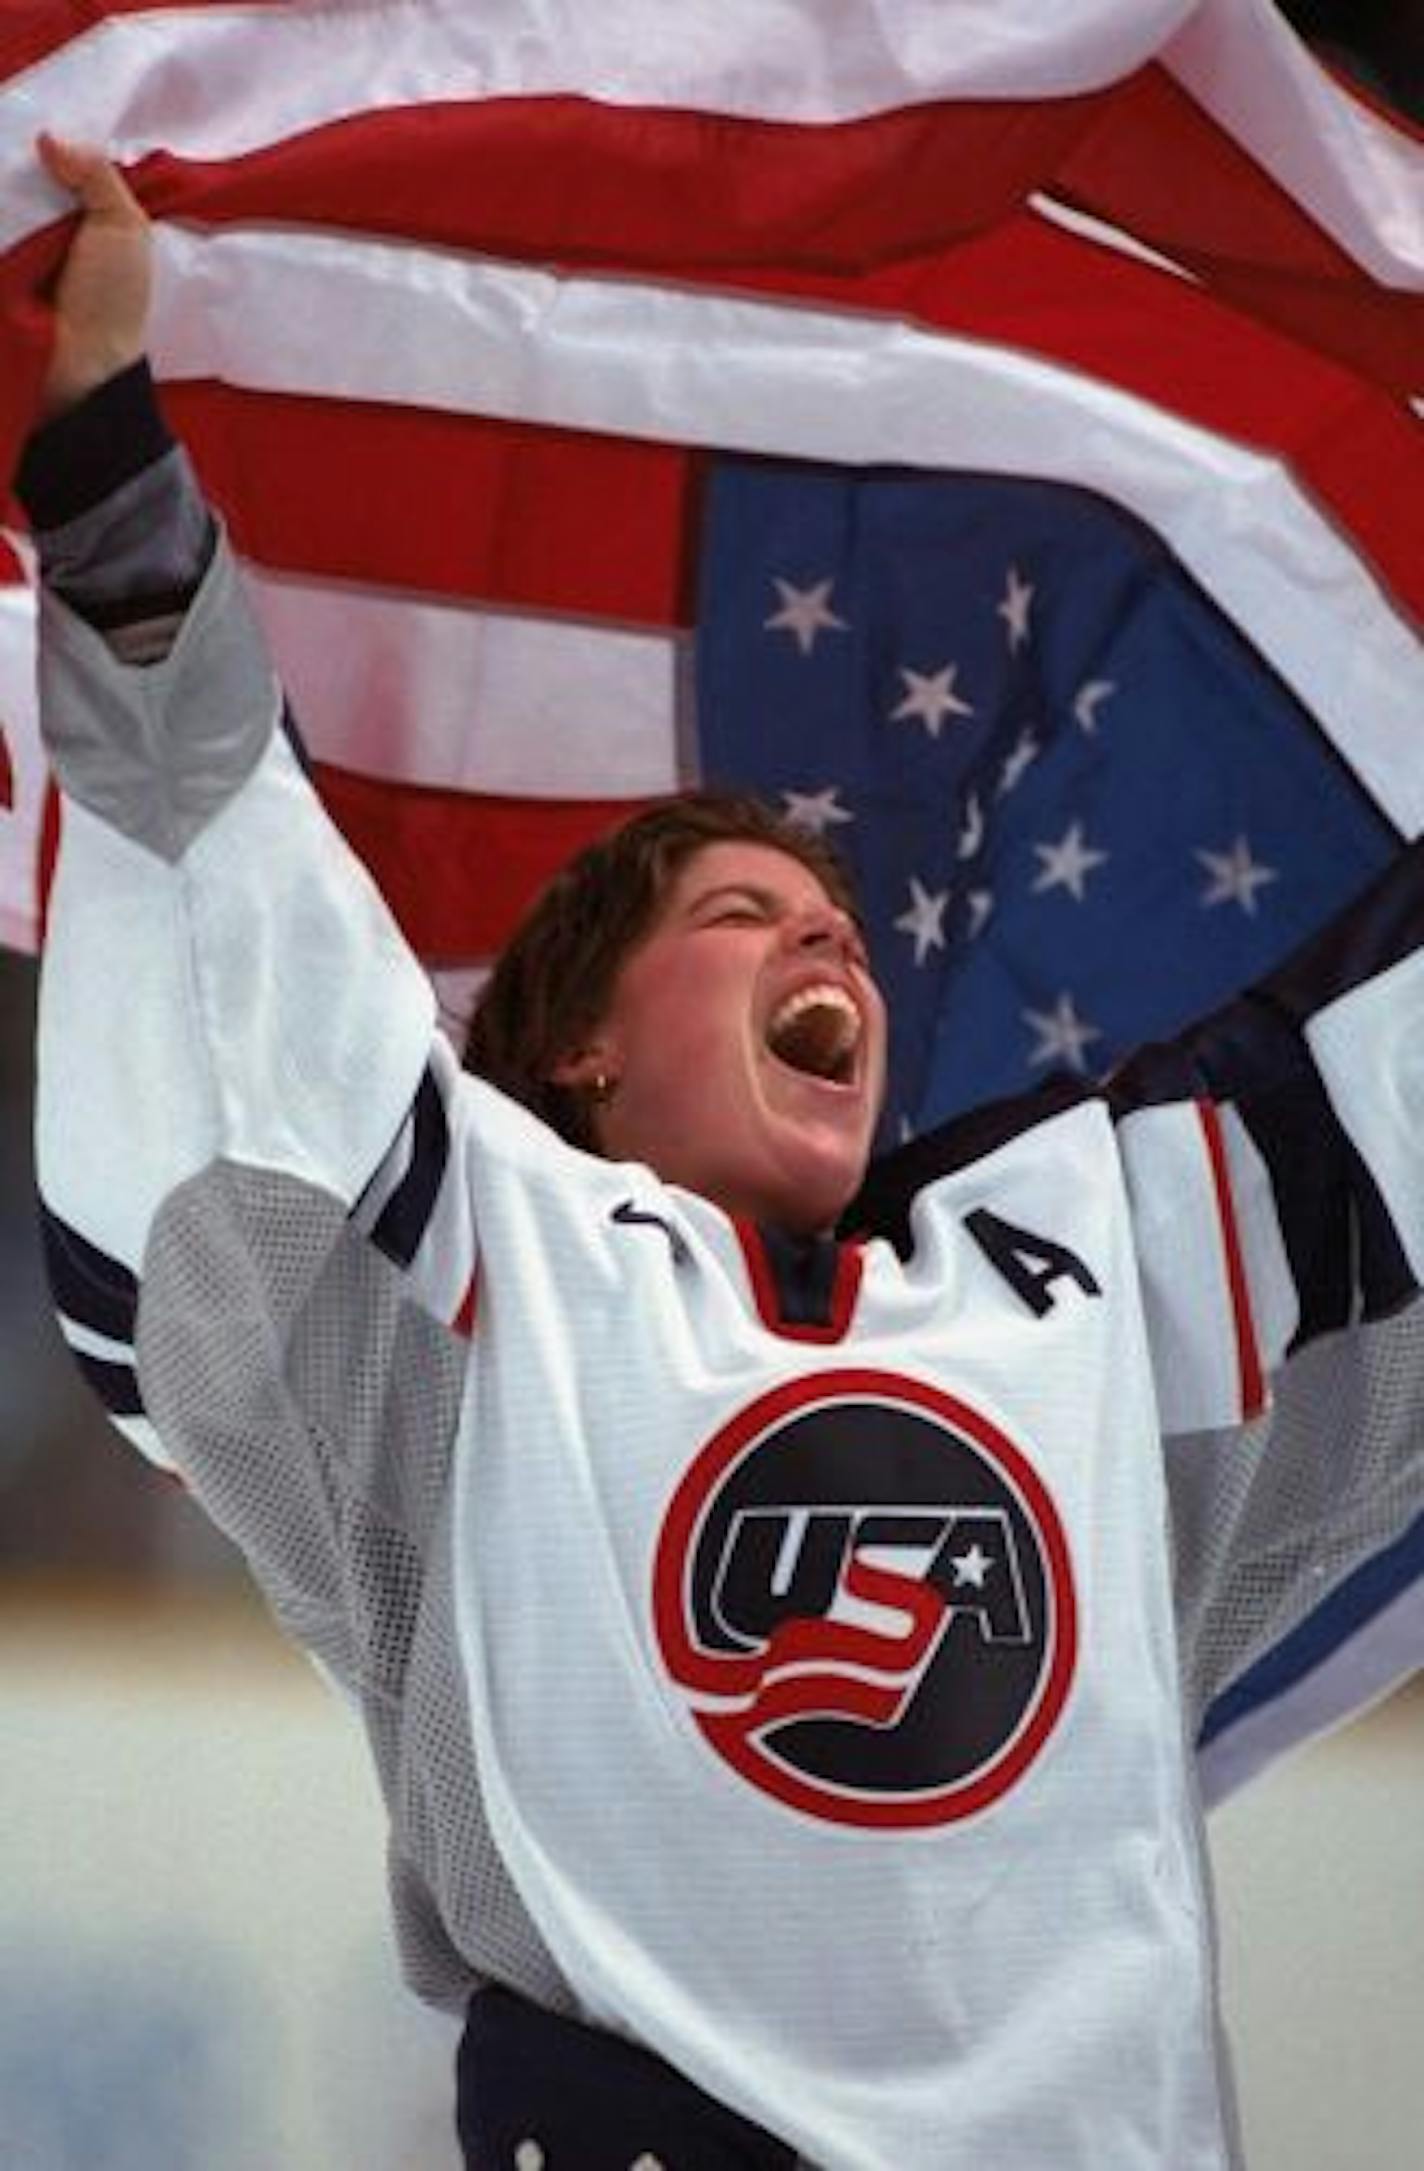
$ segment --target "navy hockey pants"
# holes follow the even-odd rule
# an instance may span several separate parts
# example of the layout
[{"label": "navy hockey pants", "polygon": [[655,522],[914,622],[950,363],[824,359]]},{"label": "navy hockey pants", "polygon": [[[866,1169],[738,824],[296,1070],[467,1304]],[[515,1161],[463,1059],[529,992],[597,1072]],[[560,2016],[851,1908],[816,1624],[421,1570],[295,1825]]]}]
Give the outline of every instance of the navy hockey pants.
[{"label": "navy hockey pants", "polygon": [[796,2152],[711,2099],[660,2059],[620,2038],[544,2011],[504,1989],[491,1986],[472,1998],[457,2060],[457,2125],[467,2171],[794,2171]]}]

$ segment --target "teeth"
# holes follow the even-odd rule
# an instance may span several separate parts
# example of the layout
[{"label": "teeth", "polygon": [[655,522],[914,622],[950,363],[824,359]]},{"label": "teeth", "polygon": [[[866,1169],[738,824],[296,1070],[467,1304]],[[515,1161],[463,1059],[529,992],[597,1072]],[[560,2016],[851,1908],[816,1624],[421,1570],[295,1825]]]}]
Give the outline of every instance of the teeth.
[{"label": "teeth", "polygon": [[827,1080],[848,1081],[853,1056],[861,1035],[861,1019],[855,1004],[845,990],[827,982],[799,990],[779,1005],[768,1026],[767,1039],[773,1054],[792,1067]]},{"label": "teeth", "polygon": [[786,999],[778,1008],[771,1021],[771,1032],[775,1035],[787,1030],[797,1017],[814,1008],[829,1008],[840,1012],[855,1028],[858,1037],[859,1014],[853,1001],[843,989],[833,984],[818,984],[798,991]]}]

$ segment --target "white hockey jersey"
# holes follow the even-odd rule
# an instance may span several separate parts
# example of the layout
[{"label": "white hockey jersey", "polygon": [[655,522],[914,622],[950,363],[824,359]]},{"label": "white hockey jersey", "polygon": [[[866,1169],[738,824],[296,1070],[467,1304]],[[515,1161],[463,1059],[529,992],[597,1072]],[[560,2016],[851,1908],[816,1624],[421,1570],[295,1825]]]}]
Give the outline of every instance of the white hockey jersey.
[{"label": "white hockey jersey", "polygon": [[864,1240],[800,1244],[743,1226],[645,1169],[582,1156],[460,1067],[436,1031],[427,984],[307,785],[226,554],[220,552],[167,660],[137,671],[52,597],[45,602],[46,717],[68,797],[42,997],[40,1162],[55,1292],[73,1347],[130,1438],[183,1476],[246,1553],[281,1619],[360,1701],[390,1812],[392,1898],[412,1983],[452,2006],[488,1976],[639,2039],[826,2171],[1221,2171],[1236,2151],[1217,2035],[1211,1925],[1189,1737],[1207,1698],[1421,1502],[1420,1349],[1413,1301],[1424,1247],[1424,986],[1417,863],[1259,1002],[1098,1093],[1028,1104],[910,1150],[867,1187]]}]

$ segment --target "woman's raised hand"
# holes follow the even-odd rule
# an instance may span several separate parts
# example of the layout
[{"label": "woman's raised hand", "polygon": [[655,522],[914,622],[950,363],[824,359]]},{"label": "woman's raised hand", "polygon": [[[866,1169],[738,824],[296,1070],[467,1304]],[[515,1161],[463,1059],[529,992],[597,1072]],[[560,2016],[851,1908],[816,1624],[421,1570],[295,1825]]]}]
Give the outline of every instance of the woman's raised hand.
[{"label": "woman's raised hand", "polygon": [[53,295],[56,336],[43,394],[44,416],[52,417],[79,403],[93,389],[142,357],[145,349],[152,280],[152,246],[149,220],[113,163],[99,151],[43,133],[36,141],[40,160],[50,177],[77,199],[81,216]]}]

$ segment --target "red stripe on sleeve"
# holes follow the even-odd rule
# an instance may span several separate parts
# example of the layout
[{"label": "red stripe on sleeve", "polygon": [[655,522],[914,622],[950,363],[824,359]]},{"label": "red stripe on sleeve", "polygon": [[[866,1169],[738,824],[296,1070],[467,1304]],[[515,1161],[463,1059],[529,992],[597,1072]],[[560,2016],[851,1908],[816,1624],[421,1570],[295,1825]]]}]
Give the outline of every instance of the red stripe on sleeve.
[{"label": "red stripe on sleeve", "polygon": [[1266,1383],[1255,1328],[1219,1110],[1213,1104],[1199,1100],[1196,1104],[1213,1183],[1236,1342],[1241,1410],[1243,1422],[1261,1414],[1267,1403]]},{"label": "red stripe on sleeve", "polygon": [[478,1307],[479,1272],[478,1266],[472,1274],[464,1296],[452,1322],[453,1331],[468,1339],[472,1336]]}]

